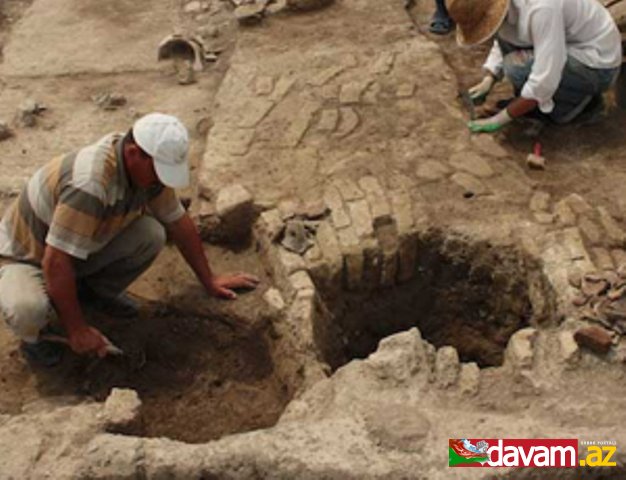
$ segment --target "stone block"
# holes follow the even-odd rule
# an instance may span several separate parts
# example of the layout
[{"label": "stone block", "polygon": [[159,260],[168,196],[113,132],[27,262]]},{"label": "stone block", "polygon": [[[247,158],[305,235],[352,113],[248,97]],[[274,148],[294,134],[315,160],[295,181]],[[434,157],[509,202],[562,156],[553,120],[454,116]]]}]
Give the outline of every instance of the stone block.
[{"label": "stone block", "polygon": [[304,270],[300,270],[292,274],[289,278],[289,282],[295,292],[304,291],[314,291],[315,287],[308,273]]},{"label": "stone block", "polygon": [[467,173],[462,172],[458,172],[451,176],[451,180],[464,190],[464,196],[470,197],[473,196],[485,195],[489,193],[489,191],[485,185],[477,178]]},{"label": "stone block", "polygon": [[238,22],[243,25],[250,25],[255,24],[261,21],[262,19],[265,8],[265,5],[261,4],[253,3],[238,6],[234,11],[234,15]]},{"label": "stone block", "polygon": [[255,227],[255,235],[265,247],[267,247],[277,241],[284,227],[284,224],[278,209],[273,209],[261,213]]},{"label": "stone block", "polygon": [[473,362],[469,363],[465,363],[461,364],[458,383],[459,390],[463,395],[474,396],[478,393],[480,386],[480,370],[477,364]]},{"label": "stone block", "polygon": [[286,305],[282,295],[278,289],[274,288],[270,288],[264,293],[263,298],[266,303],[270,309],[271,313],[274,315],[281,313],[284,309]]},{"label": "stone block", "polygon": [[343,256],[339,242],[335,231],[328,221],[322,221],[318,227],[316,234],[317,243],[322,253],[324,259],[324,263],[327,265],[329,278],[327,279],[332,285],[336,281],[340,282],[343,270]]},{"label": "stone block", "polygon": [[220,221],[220,231],[226,242],[231,243],[242,243],[247,240],[250,234],[255,215],[253,203],[253,198],[249,191],[239,184],[234,184],[221,189],[217,194],[216,205],[216,213]]},{"label": "stone block", "polygon": [[598,207],[599,218],[600,224],[604,227],[609,246],[616,248],[622,248],[626,246],[626,235],[624,231],[617,222],[604,207]]},{"label": "stone block", "polygon": [[593,207],[581,196],[579,194],[573,193],[564,198],[565,201],[575,214],[580,215],[590,214],[593,213]]},{"label": "stone block", "polygon": [[379,379],[394,384],[404,384],[421,372],[426,374],[427,378],[431,373],[424,342],[418,329],[414,328],[407,331],[384,338],[380,342],[377,351],[367,359],[367,363]]},{"label": "stone block", "polygon": [[554,208],[554,212],[556,216],[556,220],[559,225],[568,227],[576,224],[576,216],[565,200],[561,200],[555,204]]},{"label": "stone block", "polygon": [[365,198],[365,194],[363,192],[353,180],[346,178],[342,178],[333,180],[333,183],[339,191],[343,199],[347,202],[361,199]]},{"label": "stone block", "polygon": [[415,224],[415,220],[413,215],[412,202],[410,194],[403,190],[394,190],[390,192],[390,197],[394,219],[397,227],[398,233],[401,235],[406,234],[412,230]]},{"label": "stone block", "polygon": [[538,335],[537,330],[529,327],[518,331],[511,336],[505,352],[505,364],[512,367],[517,370],[526,370],[532,368],[534,359],[534,344]]},{"label": "stone block", "polygon": [[612,338],[610,332],[603,328],[598,326],[592,326],[588,327],[584,327],[577,330],[574,335],[574,339],[578,345],[599,354],[604,354],[608,353],[612,345]]},{"label": "stone block", "polygon": [[334,227],[338,229],[346,228],[351,225],[351,219],[338,189],[333,186],[327,186],[324,193],[324,200],[331,213],[331,219]]},{"label": "stone block", "polygon": [[615,267],[612,260],[610,253],[606,249],[597,247],[591,249],[592,256],[594,265],[600,270],[613,270]]},{"label": "stone block", "polygon": [[450,346],[445,346],[437,350],[435,361],[435,377],[437,385],[441,388],[448,388],[456,385],[460,370],[460,364],[457,350]]},{"label": "stone block", "polygon": [[359,238],[370,238],[374,235],[373,221],[368,202],[364,199],[348,202],[348,207],[352,221],[352,224]]},{"label": "stone block", "polygon": [[352,227],[337,231],[337,235],[343,256],[344,260],[344,276],[347,290],[356,290],[360,288],[362,283],[364,261],[363,252],[358,237]]},{"label": "stone block", "polygon": [[357,104],[360,102],[362,93],[366,90],[370,82],[364,82],[357,81],[353,82],[350,82],[342,85],[340,91],[339,100],[341,104]]},{"label": "stone block", "polygon": [[590,262],[589,254],[585,248],[579,229],[575,227],[571,227],[563,230],[560,234],[560,241],[566,252],[569,260],[572,261],[582,260],[586,262]]},{"label": "stone block", "polygon": [[474,153],[464,151],[453,154],[448,163],[456,170],[466,172],[476,177],[485,178],[492,176],[494,174],[493,170],[487,161],[480,156]]},{"label": "stone block", "polygon": [[541,191],[537,191],[532,195],[530,203],[530,209],[534,212],[546,212],[549,210],[550,204],[551,195],[549,193]]},{"label": "stone block", "polygon": [[581,232],[589,243],[591,245],[599,245],[601,242],[603,237],[603,233],[597,224],[587,216],[582,216],[578,221],[578,226]]},{"label": "stone block", "polygon": [[559,349],[560,360],[567,365],[574,365],[580,360],[580,351],[577,342],[575,341],[573,333],[570,331],[565,330],[558,333]]},{"label": "stone block", "polygon": [[127,434],[140,434],[142,426],[141,411],[141,401],[136,391],[129,389],[113,388],[106,400],[104,406],[103,413],[106,431],[110,433]]},{"label": "stone block", "polygon": [[373,225],[375,229],[383,225],[391,223],[392,219],[391,212],[391,207],[383,189],[378,180],[372,176],[361,177],[358,183],[361,188],[364,192],[369,203],[373,221]]},{"label": "stone block", "polygon": [[427,161],[419,165],[416,171],[416,176],[422,179],[432,181],[442,180],[446,177],[451,173],[451,169],[446,165],[441,162],[434,161],[430,160],[432,161]]},{"label": "stone block", "polygon": [[305,270],[306,266],[303,258],[299,255],[292,252],[288,251],[283,248],[277,248],[277,259],[279,263],[278,267],[281,274],[286,278],[290,276],[294,273],[300,270]]}]

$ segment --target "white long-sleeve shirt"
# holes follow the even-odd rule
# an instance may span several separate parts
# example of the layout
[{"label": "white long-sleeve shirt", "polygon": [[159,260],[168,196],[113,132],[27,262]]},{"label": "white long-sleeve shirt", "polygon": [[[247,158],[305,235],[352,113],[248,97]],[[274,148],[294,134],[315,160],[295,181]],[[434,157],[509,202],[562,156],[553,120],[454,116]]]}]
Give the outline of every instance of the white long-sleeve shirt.
[{"label": "white long-sleeve shirt", "polygon": [[[536,100],[542,113],[550,113],[554,107],[553,97],[561,81],[563,69],[569,55],[591,68],[606,69],[618,67],[622,61],[621,37],[617,27],[609,12],[596,0],[511,0],[509,12],[498,33],[503,40],[521,48],[532,48],[534,52],[534,63],[529,77],[521,92],[523,98]],[[498,76],[502,71],[503,57],[499,44],[496,40],[483,67]]]}]

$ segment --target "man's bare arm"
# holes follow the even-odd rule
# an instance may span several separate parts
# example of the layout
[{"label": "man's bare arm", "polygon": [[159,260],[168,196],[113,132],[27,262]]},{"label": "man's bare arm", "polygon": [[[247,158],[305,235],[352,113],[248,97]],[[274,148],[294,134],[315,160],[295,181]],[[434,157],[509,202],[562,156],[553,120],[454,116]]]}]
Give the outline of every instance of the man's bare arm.
[{"label": "man's bare arm", "polygon": [[209,294],[225,298],[234,299],[237,295],[231,290],[238,288],[255,288],[258,283],[258,279],[252,275],[244,274],[217,276],[211,271],[198,230],[188,214],[184,214],[179,220],[166,226],[169,234],[186,261],[192,269],[200,282]]},{"label": "man's bare arm", "polygon": [[85,320],[77,296],[76,280],[72,257],[66,253],[54,247],[48,245],[45,249],[42,263],[42,267],[47,290],[49,296],[60,320],[67,332],[71,348],[77,353],[81,354],[94,352],[101,356],[106,355],[106,342],[103,336],[94,328],[89,326]]}]

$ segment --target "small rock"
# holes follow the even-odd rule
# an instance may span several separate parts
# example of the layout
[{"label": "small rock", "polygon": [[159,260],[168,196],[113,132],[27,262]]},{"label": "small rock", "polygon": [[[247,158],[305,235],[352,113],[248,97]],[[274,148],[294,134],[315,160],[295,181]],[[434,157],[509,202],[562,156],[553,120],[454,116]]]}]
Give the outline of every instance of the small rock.
[{"label": "small rock", "polygon": [[127,101],[126,97],[119,93],[104,92],[99,94],[92,97],[92,100],[101,108],[105,110],[115,110],[122,106],[126,105]]},{"label": "small rock", "polygon": [[560,348],[560,357],[563,362],[570,365],[575,363],[579,360],[580,356],[580,351],[571,331],[561,331],[558,335],[559,344]]},{"label": "small rock", "polygon": [[505,362],[515,368],[520,370],[529,369],[532,367],[534,358],[534,344],[538,334],[537,330],[529,327],[518,331],[511,336],[505,352]]},{"label": "small rock", "polygon": [[580,347],[584,347],[598,354],[604,354],[608,353],[612,345],[612,338],[610,333],[604,328],[596,326],[587,327],[581,328],[573,335],[576,342]]},{"label": "small rock", "polygon": [[0,141],[6,140],[7,139],[13,136],[13,133],[6,122],[0,121]]},{"label": "small rock", "polygon": [[253,4],[241,5],[234,10],[235,17],[240,24],[245,25],[250,25],[258,23],[262,20],[263,14],[265,10],[265,5],[255,3]]},{"label": "small rock", "polygon": [[37,116],[47,108],[32,99],[27,99],[19,106],[18,111],[16,115],[16,122],[19,126],[26,127],[34,127],[37,122]]},{"label": "small rock", "polygon": [[458,378],[460,367],[458,353],[456,349],[450,346],[444,346],[437,351],[435,362],[435,369],[436,381],[439,387],[444,388],[450,387],[456,384]]},{"label": "small rock", "polygon": [[104,404],[104,418],[106,431],[110,433],[135,434],[140,433],[141,421],[141,402],[136,391],[128,389],[113,388],[110,394],[107,398]]},{"label": "small rock", "polygon": [[546,162],[544,157],[542,156],[538,156],[534,154],[529,154],[527,157],[526,161],[527,165],[530,169],[539,170],[545,170]]}]

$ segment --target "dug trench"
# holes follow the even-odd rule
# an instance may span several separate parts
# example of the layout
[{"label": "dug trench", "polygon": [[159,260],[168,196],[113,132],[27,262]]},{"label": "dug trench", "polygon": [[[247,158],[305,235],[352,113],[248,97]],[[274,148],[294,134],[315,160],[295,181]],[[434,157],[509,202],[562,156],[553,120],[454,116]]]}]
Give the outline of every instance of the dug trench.
[{"label": "dug trench", "polygon": [[486,242],[473,242],[458,235],[446,235],[438,231],[422,233],[416,240],[416,261],[413,278],[402,284],[385,288],[366,288],[355,291],[343,290],[340,295],[333,295],[330,289],[321,289],[326,313],[317,324],[317,345],[328,363],[334,370],[353,359],[364,358],[375,351],[380,340],[388,336],[417,326],[424,338],[437,348],[448,345],[456,348],[462,362],[475,362],[481,367],[502,365],[504,351],[510,337],[518,330],[528,326],[545,325],[553,321],[554,294],[535,261],[513,247],[499,247]]}]

